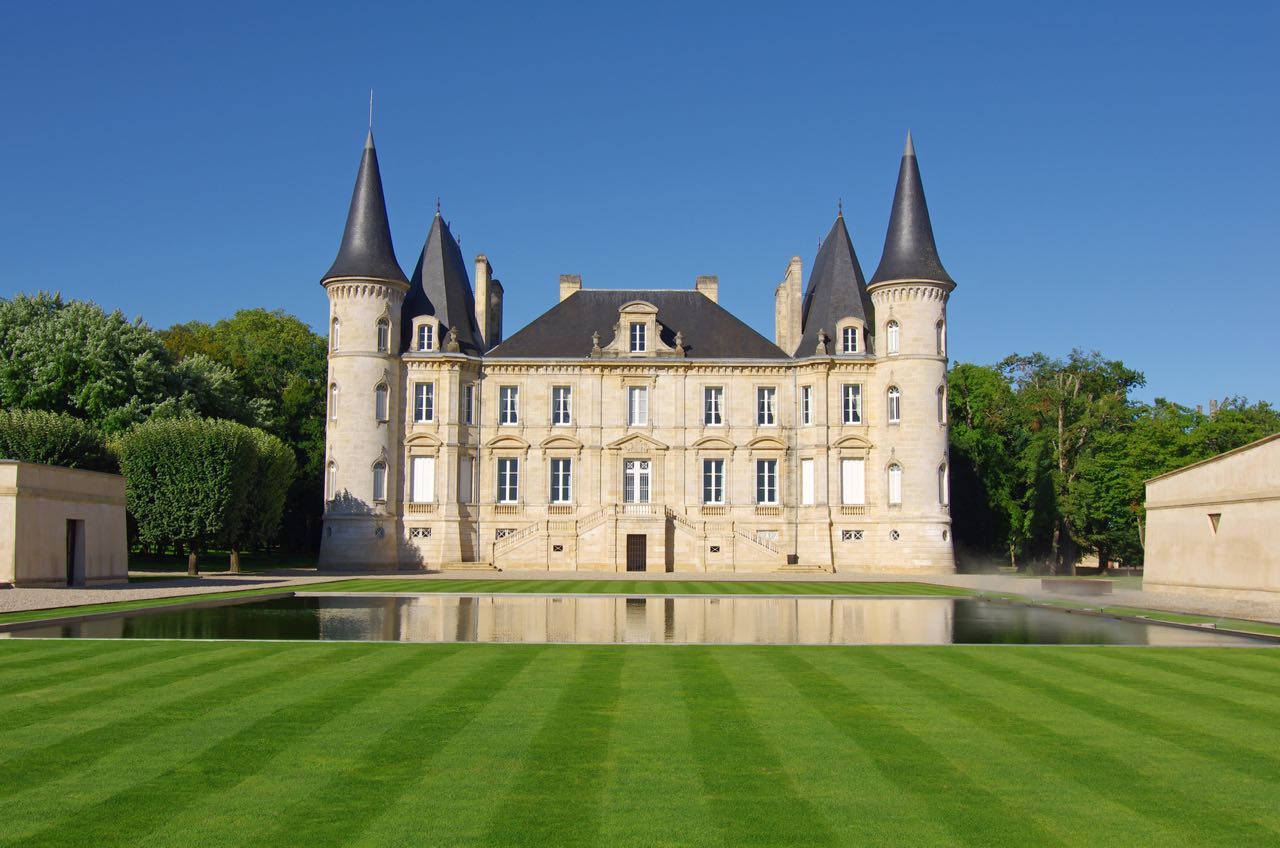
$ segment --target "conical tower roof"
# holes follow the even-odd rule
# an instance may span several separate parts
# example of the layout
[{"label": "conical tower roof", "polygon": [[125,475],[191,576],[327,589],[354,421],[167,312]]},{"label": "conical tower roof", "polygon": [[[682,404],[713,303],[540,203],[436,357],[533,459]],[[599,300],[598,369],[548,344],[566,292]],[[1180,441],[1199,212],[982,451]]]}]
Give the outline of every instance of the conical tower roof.
[{"label": "conical tower roof", "polygon": [[439,347],[444,347],[444,334],[453,329],[457,331],[459,345],[462,353],[478,355],[484,352],[483,337],[476,324],[474,296],[462,253],[447,224],[437,211],[419,259],[410,281],[410,288],[402,309],[402,348],[408,350],[411,339],[413,319],[425,315],[435,316],[443,325]]},{"label": "conical tower roof", "polygon": [[883,252],[879,265],[870,281],[871,285],[896,280],[924,280],[955,284],[941,263],[937,252],[916,156],[910,132],[908,133]]},{"label": "conical tower roof", "polygon": [[409,282],[395,257],[374,141],[370,130],[366,142],[357,177],[340,249],[334,262],[321,281],[342,277],[364,277],[401,282]]},{"label": "conical tower roof", "polygon": [[798,358],[814,355],[820,330],[825,332],[832,351],[836,342],[836,323],[844,318],[855,317],[864,321],[867,333],[873,332],[873,307],[866,289],[866,283],[842,214],[837,218],[818,251],[803,299],[800,343],[793,354]]}]

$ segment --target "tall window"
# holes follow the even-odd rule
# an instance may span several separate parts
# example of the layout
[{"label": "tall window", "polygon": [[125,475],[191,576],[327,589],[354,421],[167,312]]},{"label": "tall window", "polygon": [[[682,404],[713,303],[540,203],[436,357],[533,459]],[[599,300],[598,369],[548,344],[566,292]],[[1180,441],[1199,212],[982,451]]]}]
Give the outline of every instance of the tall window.
[{"label": "tall window", "polygon": [[887,343],[887,353],[891,355],[895,355],[899,353],[899,340],[900,328],[897,320],[892,320],[888,322],[886,329]]},{"label": "tall window", "polygon": [[715,386],[704,387],[704,425],[723,425],[723,402],[724,392],[723,387]]},{"label": "tall window", "polygon": [[643,323],[630,323],[630,352],[645,352],[647,349],[647,326]]},{"label": "tall window", "polygon": [[375,502],[387,500],[387,464],[380,460],[373,465],[373,499]]},{"label": "tall window", "polygon": [[415,383],[414,412],[414,421],[418,423],[430,422],[434,420],[434,383]]},{"label": "tall window", "polygon": [[841,494],[842,504],[849,505],[865,505],[865,459],[841,459],[841,478],[842,490]]},{"label": "tall window", "polygon": [[335,351],[340,350],[340,322],[338,318],[334,317],[331,322],[330,343],[330,350]]},{"label": "tall window", "polygon": [[899,464],[894,463],[889,466],[887,471],[888,493],[888,503],[892,505],[900,505],[902,502],[902,469]]},{"label": "tall window", "polygon": [[460,401],[461,405],[460,415],[462,423],[469,425],[474,423],[474,409],[475,387],[473,383],[469,383],[462,386],[461,397]]},{"label": "tall window", "polygon": [[812,386],[801,386],[801,424],[805,426],[812,424]]},{"label": "tall window", "polygon": [[642,426],[648,424],[648,392],[647,387],[633,387],[628,387],[627,393],[628,405],[628,415],[627,419],[630,426]]},{"label": "tall window", "polygon": [[411,493],[412,501],[418,503],[428,503],[434,501],[436,457],[413,456],[411,466]]},{"label": "tall window", "polygon": [[756,503],[761,504],[778,504],[778,486],[777,471],[778,461],[773,459],[756,460]]},{"label": "tall window", "polygon": [[938,503],[944,506],[949,503],[949,485],[946,462],[939,466],[937,474],[938,490]]},{"label": "tall window", "polygon": [[572,418],[572,399],[571,386],[553,386],[552,391],[552,425],[570,425]]},{"label": "tall window", "polygon": [[815,461],[812,459],[801,459],[801,501],[802,505],[813,505],[815,502]]},{"label": "tall window", "polygon": [[497,463],[497,503],[518,503],[518,458],[498,458]]},{"label": "tall window", "polygon": [[843,384],[842,389],[842,420],[844,424],[862,424],[861,405],[861,384]]},{"label": "tall window", "polygon": [[326,489],[326,499],[331,500],[335,499],[338,493],[337,470],[336,462],[330,461],[327,466]]},{"label": "tall window", "polygon": [[757,392],[757,425],[768,426],[776,425],[776,387],[758,387]]},{"label": "tall window", "polygon": [[567,458],[556,458],[551,460],[551,482],[550,499],[551,503],[564,504],[570,503],[572,499],[571,488],[571,460]]},{"label": "tall window", "polygon": [[651,464],[649,460],[625,460],[624,465],[624,503],[650,503],[650,484]]},{"label": "tall window", "polygon": [[702,503],[707,504],[719,505],[724,503],[724,459],[704,459],[702,470],[702,484],[703,488]]},{"label": "tall window", "polygon": [[887,399],[888,423],[895,424],[900,422],[901,418],[901,393],[898,387],[892,386],[888,388]]},{"label": "tall window", "polygon": [[434,327],[429,322],[419,325],[417,332],[417,349],[420,351],[431,351],[434,347]]},{"label": "tall window", "polygon": [[843,353],[858,353],[858,333],[856,327],[845,327],[842,331],[842,349]]},{"label": "tall window", "polygon": [[375,417],[377,421],[382,422],[389,420],[389,391],[386,383],[380,383],[375,389]]},{"label": "tall window", "polygon": [[387,352],[389,349],[389,323],[387,319],[383,318],[378,320],[376,327],[377,348],[378,352]]},{"label": "tall window", "polygon": [[331,383],[329,387],[329,393],[328,397],[329,403],[329,417],[332,421],[337,419],[337,412],[338,390],[336,383]]},{"label": "tall window", "polygon": [[946,385],[940,385],[937,391],[937,413],[938,423],[945,424],[947,420],[947,406]]},{"label": "tall window", "polygon": [[935,324],[936,344],[936,350],[938,355],[946,355],[946,330],[944,320],[940,320]]},{"label": "tall window", "polygon": [[519,403],[518,386],[500,386],[499,391],[499,424],[506,425],[514,425],[518,423],[519,413],[518,407]]}]

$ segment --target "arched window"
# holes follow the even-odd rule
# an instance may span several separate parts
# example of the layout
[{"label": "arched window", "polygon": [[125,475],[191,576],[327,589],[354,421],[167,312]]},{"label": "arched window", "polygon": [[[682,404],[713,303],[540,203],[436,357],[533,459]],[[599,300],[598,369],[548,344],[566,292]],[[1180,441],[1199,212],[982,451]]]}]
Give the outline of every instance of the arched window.
[{"label": "arched window", "polygon": [[373,501],[385,501],[387,497],[387,465],[385,461],[380,460],[373,465]]},{"label": "arched window", "polygon": [[326,487],[326,500],[332,501],[336,498],[338,493],[337,484],[337,467],[336,462],[330,461],[327,466]]},{"label": "arched window", "polygon": [[329,420],[337,420],[337,414],[338,388],[336,383],[331,383],[329,387],[328,400]]},{"label": "arched window", "polygon": [[375,390],[375,417],[378,422],[386,422],[389,418],[389,392],[386,383],[380,383]]},{"label": "arched window", "polygon": [[899,344],[900,328],[897,320],[890,320],[886,327],[886,339],[887,353],[890,355],[895,355],[899,353]]},{"label": "arched window", "polygon": [[390,327],[389,322],[386,318],[378,319],[376,330],[377,346],[378,352],[388,352],[389,348]]},{"label": "arched window", "polygon": [[334,317],[331,322],[331,328],[329,341],[331,350],[335,351],[339,350],[340,344],[340,322],[338,318]]},{"label": "arched window", "polygon": [[947,398],[945,385],[940,385],[937,390],[937,411],[938,423],[943,424],[947,423]]},{"label": "arched window", "polygon": [[938,504],[945,506],[949,503],[949,483],[946,463],[942,463],[938,469]]},{"label": "arched window", "polygon": [[856,327],[845,327],[842,331],[842,353],[858,353],[858,333]]},{"label": "arched window", "polygon": [[887,401],[888,423],[893,424],[899,423],[901,419],[901,393],[898,387],[894,386],[890,386],[887,393]]},{"label": "arched window", "polygon": [[888,465],[887,473],[888,493],[888,503],[891,505],[900,505],[902,502],[902,467],[896,463]]},{"label": "arched window", "polygon": [[935,326],[936,342],[937,355],[946,355],[946,337],[945,322],[940,319]]}]

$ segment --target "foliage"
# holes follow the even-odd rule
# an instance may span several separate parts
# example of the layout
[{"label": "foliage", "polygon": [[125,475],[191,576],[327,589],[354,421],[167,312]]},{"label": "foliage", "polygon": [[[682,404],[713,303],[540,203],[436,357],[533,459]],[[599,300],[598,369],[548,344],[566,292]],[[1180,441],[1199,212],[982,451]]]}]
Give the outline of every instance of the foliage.
[{"label": "foliage", "polygon": [[137,522],[139,538],[145,545],[179,545],[188,552],[191,570],[195,569],[195,556],[215,543],[231,541],[241,534],[256,466],[255,442],[249,429],[233,422],[192,419],[154,420],[133,428],[120,439],[120,467],[126,479],[126,493],[130,512]]},{"label": "foliage", "polygon": [[116,458],[109,448],[102,432],[92,425],[70,415],[39,410],[7,409],[0,411],[0,458],[98,471],[113,472],[117,470]]},{"label": "foliage", "polygon": [[296,464],[293,451],[278,438],[261,430],[254,429],[249,432],[254,444],[255,465],[247,495],[246,519],[237,538],[233,540],[239,547],[252,546],[265,548],[273,545],[279,532],[288,491],[296,476]]}]

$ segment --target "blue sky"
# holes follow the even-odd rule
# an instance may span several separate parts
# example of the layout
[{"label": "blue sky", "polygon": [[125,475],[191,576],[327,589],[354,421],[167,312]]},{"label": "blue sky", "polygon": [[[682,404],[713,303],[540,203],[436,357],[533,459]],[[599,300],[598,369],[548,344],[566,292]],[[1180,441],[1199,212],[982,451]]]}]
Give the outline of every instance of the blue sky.
[{"label": "blue sky", "polygon": [[1193,405],[1232,393],[1280,403],[1280,371],[1274,351],[1280,238],[1280,170],[1277,166],[1280,3],[931,3],[538,5],[542,4],[72,4],[5,4],[0,14],[0,76],[6,179],[0,213],[0,296],[46,288],[142,316],[153,326],[226,316],[243,307],[282,308],[321,328],[327,304],[317,281],[336,253],[365,130],[368,89],[375,89],[375,127],[397,253],[411,271],[439,197],[466,254],[487,253],[506,289],[508,332],[554,304],[560,273],[580,273],[589,288],[686,288],[698,274],[719,274],[722,303],[771,338],[773,290],[793,254],[810,263],[840,199],[866,275],[879,259],[905,131],[913,129],[941,257],[959,284],[950,306],[951,350],[958,361],[993,362],[1012,352],[1096,349],[1146,373],[1145,399],[1160,395]]}]

